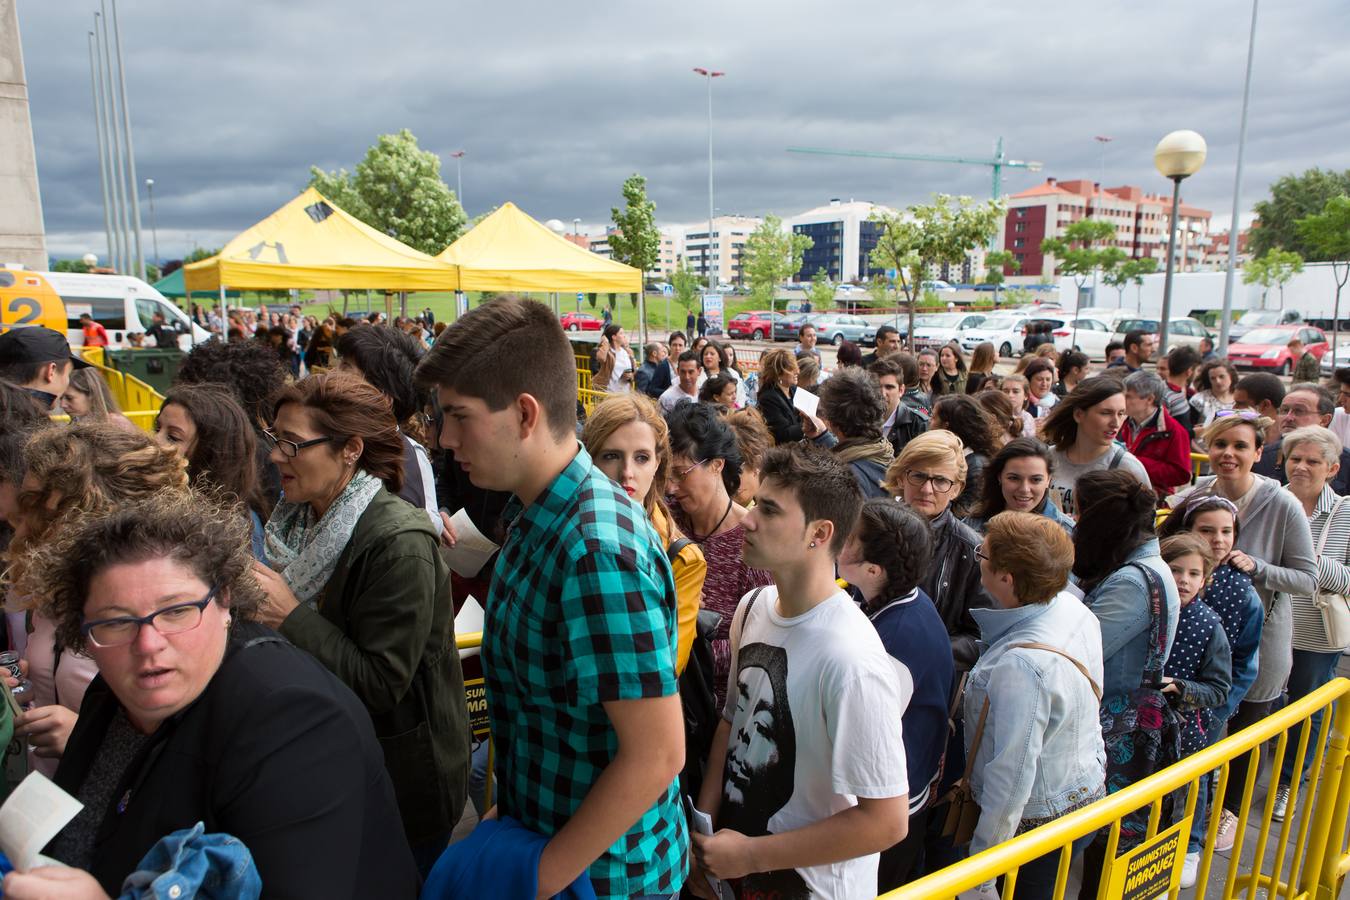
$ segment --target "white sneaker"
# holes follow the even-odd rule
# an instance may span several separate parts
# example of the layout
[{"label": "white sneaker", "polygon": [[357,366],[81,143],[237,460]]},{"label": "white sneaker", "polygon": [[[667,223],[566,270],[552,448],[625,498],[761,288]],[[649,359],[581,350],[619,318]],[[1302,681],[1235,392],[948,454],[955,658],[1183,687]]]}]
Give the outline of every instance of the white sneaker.
[{"label": "white sneaker", "polygon": [[1180,881],[1180,887],[1184,889],[1193,887],[1197,881],[1199,862],[1200,864],[1200,852],[1194,852],[1185,854]]},{"label": "white sneaker", "polygon": [[1216,852],[1226,852],[1231,850],[1234,844],[1239,823],[1235,814],[1226,809],[1222,808],[1214,848]]},{"label": "white sneaker", "polygon": [[1291,793],[1291,785],[1279,785],[1277,790],[1273,807],[1272,820],[1276,822],[1284,822]]}]

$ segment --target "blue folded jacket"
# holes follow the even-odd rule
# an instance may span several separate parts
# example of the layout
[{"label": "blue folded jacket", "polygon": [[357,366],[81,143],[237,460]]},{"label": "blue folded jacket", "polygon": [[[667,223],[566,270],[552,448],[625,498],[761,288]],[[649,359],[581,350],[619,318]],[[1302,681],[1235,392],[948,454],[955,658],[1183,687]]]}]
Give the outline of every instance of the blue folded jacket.
[{"label": "blue folded jacket", "polygon": [[[538,866],[547,838],[528,829],[509,816],[480,822],[467,838],[449,846],[441,855],[429,874],[419,900],[450,900],[489,896],[511,900],[533,900],[538,890]],[[587,873],[583,872],[569,887],[555,896],[566,900],[595,900],[596,896]]]}]

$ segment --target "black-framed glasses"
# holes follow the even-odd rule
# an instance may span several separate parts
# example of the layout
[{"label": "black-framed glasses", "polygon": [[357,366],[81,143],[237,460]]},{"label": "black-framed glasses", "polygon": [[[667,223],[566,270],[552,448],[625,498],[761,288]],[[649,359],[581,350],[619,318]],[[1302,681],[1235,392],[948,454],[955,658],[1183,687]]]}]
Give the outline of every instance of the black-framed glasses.
[{"label": "black-framed glasses", "polygon": [[939,494],[945,494],[951,491],[955,483],[952,479],[939,475],[933,475],[925,472],[912,470],[905,473],[906,480],[912,487],[921,488],[927,483],[931,484],[934,491]]},{"label": "black-framed glasses", "polygon": [[150,625],[163,635],[171,635],[191,631],[200,625],[205,609],[214,599],[221,586],[217,583],[202,600],[170,605],[142,617],[125,616],[83,622],[80,627],[81,633],[96,646],[103,648],[122,646],[132,643],[138,635],[142,626]]},{"label": "black-framed glasses", "polygon": [[268,449],[279,449],[284,457],[293,459],[297,456],[300,450],[313,446],[338,440],[334,437],[328,436],[297,442],[277,437],[269,428],[261,432]]}]

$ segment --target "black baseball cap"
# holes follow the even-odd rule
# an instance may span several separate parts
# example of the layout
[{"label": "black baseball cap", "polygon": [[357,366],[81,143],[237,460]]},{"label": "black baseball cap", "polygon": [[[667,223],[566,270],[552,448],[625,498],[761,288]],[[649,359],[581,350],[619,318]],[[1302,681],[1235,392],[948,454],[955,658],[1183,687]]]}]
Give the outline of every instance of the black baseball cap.
[{"label": "black baseball cap", "polygon": [[0,336],[0,365],[21,364],[38,364],[70,359],[76,368],[89,367],[89,363],[74,353],[63,334],[49,328],[38,326],[12,328]]}]

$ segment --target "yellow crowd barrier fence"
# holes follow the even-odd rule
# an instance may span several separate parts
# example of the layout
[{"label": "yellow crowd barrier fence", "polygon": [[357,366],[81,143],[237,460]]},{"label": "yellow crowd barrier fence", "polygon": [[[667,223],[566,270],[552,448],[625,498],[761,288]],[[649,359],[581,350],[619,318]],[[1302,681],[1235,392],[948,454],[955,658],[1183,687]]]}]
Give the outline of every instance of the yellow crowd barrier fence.
[{"label": "yellow crowd barrier fence", "polygon": [[[1186,848],[1185,829],[1180,840],[1168,840],[1173,821],[1189,821],[1195,810],[1202,775],[1218,770],[1215,798],[1224,797],[1233,761],[1247,754],[1250,759],[1237,816],[1240,830],[1231,851],[1222,857],[1213,851],[1219,820],[1217,800],[1205,825],[1204,840],[1194,897],[1230,900],[1241,893],[1249,900],[1258,896],[1294,900],[1333,900],[1350,865],[1346,850],[1347,809],[1350,805],[1350,783],[1343,777],[1350,734],[1350,680],[1338,678],[1260,722],[1102,800],[884,895],[885,900],[913,900],[951,897],[1002,877],[1001,900],[1015,900],[1019,867],[1052,852],[1060,855],[1054,898],[1066,896],[1072,841],[1105,829],[1107,866],[1101,877],[1098,900],[1134,896],[1177,898],[1179,875]],[[1273,787],[1286,754],[1291,752],[1307,773],[1305,783],[1290,797],[1283,822],[1273,822],[1275,790],[1266,790],[1262,803],[1256,804],[1257,758],[1264,746],[1270,752],[1269,781]],[[1122,817],[1140,810],[1149,811],[1147,840],[1129,854],[1116,858]],[[1133,878],[1168,876],[1164,892],[1141,894],[1130,889]],[[1166,820],[1164,802],[1184,790],[1184,803]],[[1319,732],[1313,736],[1312,716],[1324,711]],[[1131,864],[1147,858],[1150,868],[1132,869]],[[1249,843],[1245,826],[1254,826],[1257,832]]]},{"label": "yellow crowd barrier fence", "polygon": [[82,354],[87,362],[99,370],[123,414],[135,425],[148,433],[153,433],[156,419],[164,398],[148,384],[135,377],[104,365],[103,347],[81,348]]}]

